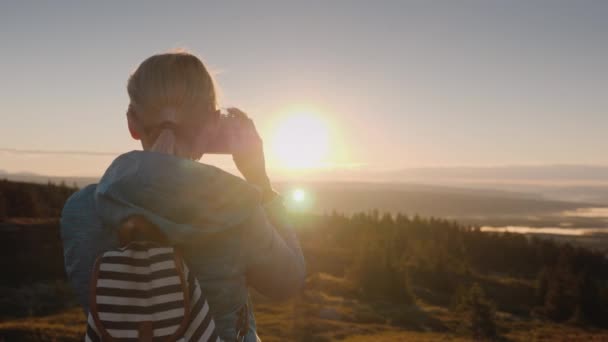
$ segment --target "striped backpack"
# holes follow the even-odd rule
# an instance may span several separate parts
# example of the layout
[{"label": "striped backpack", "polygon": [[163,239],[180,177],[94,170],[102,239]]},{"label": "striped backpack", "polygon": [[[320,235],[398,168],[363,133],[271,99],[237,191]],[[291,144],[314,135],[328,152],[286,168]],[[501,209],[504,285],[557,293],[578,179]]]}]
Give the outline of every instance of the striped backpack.
[{"label": "striped backpack", "polygon": [[133,216],[126,220],[118,232],[121,248],[104,252],[97,260],[92,273],[90,291],[90,304],[85,341],[220,341],[215,329],[215,325],[209,310],[209,306],[197,280],[189,270],[178,251],[169,245],[161,231],[141,216]]}]

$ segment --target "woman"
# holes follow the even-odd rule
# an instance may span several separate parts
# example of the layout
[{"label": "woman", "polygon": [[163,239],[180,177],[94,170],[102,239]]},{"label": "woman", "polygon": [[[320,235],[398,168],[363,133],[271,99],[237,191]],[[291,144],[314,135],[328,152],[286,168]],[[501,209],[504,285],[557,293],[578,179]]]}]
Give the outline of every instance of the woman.
[{"label": "woman", "polygon": [[244,180],[212,166],[196,162],[212,147],[218,128],[219,114],[215,87],[212,78],[201,61],[185,51],[155,55],[145,60],[129,78],[128,87],[130,102],[127,118],[129,130],[133,138],[141,141],[143,151],[133,151],[117,157],[97,184],[85,187],[70,198],[63,209],[61,225],[66,271],[83,307],[88,311],[88,293],[90,273],[97,254],[117,246],[116,229],[124,219],[135,214],[140,214],[159,227],[173,244],[179,247],[207,297],[220,337],[224,340],[235,340],[239,313],[246,312],[249,322],[245,341],[257,341],[256,325],[249,299],[248,286],[269,297],[283,299],[298,293],[303,285],[305,274],[304,259],[295,235],[287,221],[280,195],[272,190],[265,168],[262,142],[251,120],[238,109],[228,109],[240,126],[230,137],[234,161]]}]

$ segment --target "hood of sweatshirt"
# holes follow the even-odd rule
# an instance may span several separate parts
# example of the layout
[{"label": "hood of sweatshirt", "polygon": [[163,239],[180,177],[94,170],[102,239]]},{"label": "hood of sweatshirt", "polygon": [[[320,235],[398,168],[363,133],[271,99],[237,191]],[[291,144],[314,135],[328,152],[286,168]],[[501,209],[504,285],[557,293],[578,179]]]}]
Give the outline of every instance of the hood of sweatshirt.
[{"label": "hood of sweatshirt", "polygon": [[126,217],[136,214],[142,215],[161,228],[173,242],[184,242],[196,235],[222,232],[238,225],[251,216],[261,203],[261,196],[259,190],[242,179],[213,166],[165,154],[143,151],[134,151],[118,156],[103,175],[95,191],[95,201],[96,211],[106,227],[115,230]]}]

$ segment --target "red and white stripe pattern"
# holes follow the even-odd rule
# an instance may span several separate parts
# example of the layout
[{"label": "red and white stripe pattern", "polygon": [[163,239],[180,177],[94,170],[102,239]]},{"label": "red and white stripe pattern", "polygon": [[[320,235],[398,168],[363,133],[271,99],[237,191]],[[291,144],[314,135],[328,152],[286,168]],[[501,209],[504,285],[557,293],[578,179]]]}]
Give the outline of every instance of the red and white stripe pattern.
[{"label": "red and white stripe pattern", "polygon": [[[215,325],[210,313],[208,304],[202,293],[198,282],[182,261],[181,268],[176,265],[175,251],[170,247],[160,247],[156,244],[144,242],[134,242],[121,249],[105,252],[98,260],[92,279],[94,293],[89,314],[85,341],[103,341],[105,336],[118,341],[139,341],[143,338],[150,338],[154,341],[220,341],[215,331]],[[140,336],[142,324],[149,330],[146,337]],[[184,290],[188,291],[189,305],[187,308]],[[184,322],[185,317],[189,317],[189,322]]]}]

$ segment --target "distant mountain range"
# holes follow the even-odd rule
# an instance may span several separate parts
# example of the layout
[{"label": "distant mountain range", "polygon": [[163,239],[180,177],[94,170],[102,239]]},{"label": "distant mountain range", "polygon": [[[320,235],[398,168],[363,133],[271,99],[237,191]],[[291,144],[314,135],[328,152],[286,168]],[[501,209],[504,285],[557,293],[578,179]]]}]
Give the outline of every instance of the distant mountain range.
[{"label": "distant mountain range", "polygon": [[604,185],[608,185],[608,166],[557,165],[550,165],[548,166],[512,166],[490,167],[461,167],[439,168],[428,168],[408,169],[399,171],[393,173],[392,177],[404,177],[427,178],[431,177],[458,180],[504,182],[523,182],[562,185],[565,183],[576,184],[587,184],[600,183]]},{"label": "distant mountain range", "polygon": [[[337,184],[348,182],[348,187],[358,186],[391,188],[406,187],[410,189],[416,186],[437,187],[436,190],[449,191],[456,189],[502,191],[503,195],[516,193],[520,196],[535,196],[547,199],[608,204],[608,166],[568,165],[548,165],[544,166],[510,166],[488,167],[441,167],[411,168],[396,170],[371,170],[364,168],[340,168],[292,173],[279,170],[270,170],[272,178],[280,183],[316,183],[328,185],[340,180]],[[28,173],[10,173],[0,170],[0,177],[18,181],[37,182],[45,183],[49,181],[58,183],[62,181],[70,185],[75,184],[80,187],[98,181],[97,177],[67,177],[47,176]]]},{"label": "distant mountain range", "polygon": [[371,180],[389,182],[418,182],[435,184],[440,183],[490,183],[503,184],[507,183],[520,184],[553,185],[561,186],[566,185],[608,185],[608,166],[566,165],[546,165],[544,166],[504,166],[482,167],[439,167],[409,168],[394,170],[382,170],[372,171],[362,168],[339,169],[314,173],[310,176],[323,177],[340,177],[337,179],[364,180]]},{"label": "distant mountain range", "polygon": [[[577,186],[535,183],[528,179],[524,182],[486,182],[481,178],[488,175],[478,170],[473,171],[448,169],[452,174],[469,175],[475,174],[482,180],[467,183],[458,181],[446,182],[446,178],[450,173],[440,173],[434,169],[428,169],[424,175],[418,170],[405,170],[402,174],[420,176],[418,183],[405,176],[401,176],[405,181],[388,181],[382,182],[310,180],[304,178],[296,180],[283,179],[273,184],[285,196],[287,205],[292,209],[323,213],[335,211],[348,214],[358,212],[366,212],[376,209],[380,212],[404,213],[410,215],[418,214],[427,217],[431,216],[454,219],[466,224],[501,227],[507,226],[587,228],[601,228],[608,227],[608,221],[603,217],[565,215],[583,208],[594,208],[608,206],[608,186]],[[52,177],[29,174],[14,174],[2,173],[0,177],[16,181],[40,183],[64,183],[81,187],[99,181],[92,177]],[[304,200],[295,200],[290,196],[297,190],[304,195]],[[503,173],[497,172],[498,176],[514,175],[515,171],[502,170]],[[443,176],[442,181],[436,181],[434,176]],[[540,174],[535,175],[541,180]],[[562,178],[569,175],[561,174]]]}]

